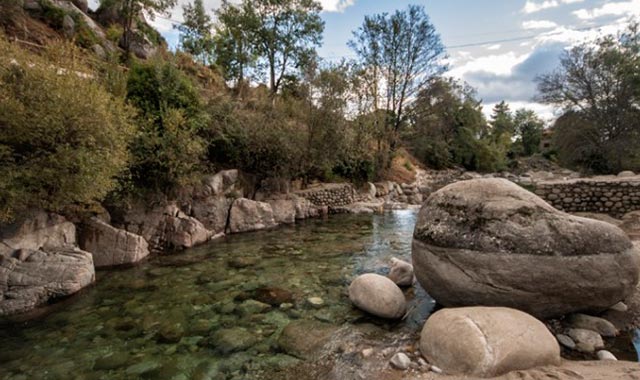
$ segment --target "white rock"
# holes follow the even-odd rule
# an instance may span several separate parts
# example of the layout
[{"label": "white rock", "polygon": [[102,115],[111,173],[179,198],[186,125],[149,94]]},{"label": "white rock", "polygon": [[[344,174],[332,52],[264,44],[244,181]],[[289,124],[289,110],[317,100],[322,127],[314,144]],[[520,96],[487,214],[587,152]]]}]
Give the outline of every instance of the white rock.
[{"label": "white rock", "polygon": [[610,310],[612,310],[620,312],[624,312],[628,311],[628,307],[625,303],[621,302],[619,302],[610,307]]},{"label": "white rock", "polygon": [[612,360],[617,361],[617,358],[610,352],[606,350],[601,350],[596,353],[599,360]]},{"label": "white rock", "polygon": [[315,308],[319,308],[323,306],[324,306],[324,301],[322,298],[318,297],[311,297],[307,299],[308,303]]},{"label": "white rock", "polygon": [[443,373],[442,369],[441,369],[438,367],[434,365],[431,365],[429,369],[433,372],[438,374],[442,374]]},{"label": "white rock", "polygon": [[397,284],[399,286],[412,286],[414,277],[413,265],[405,261],[395,258],[391,258],[391,268],[389,273],[387,277]]},{"label": "white rock", "polygon": [[410,359],[406,354],[400,352],[398,353],[397,353],[391,358],[390,363],[396,368],[401,370],[405,370],[408,369],[411,364],[411,360]]},{"label": "white rock", "polygon": [[373,348],[365,348],[367,349],[363,349],[361,352],[362,357],[366,358],[370,357],[373,353]]}]

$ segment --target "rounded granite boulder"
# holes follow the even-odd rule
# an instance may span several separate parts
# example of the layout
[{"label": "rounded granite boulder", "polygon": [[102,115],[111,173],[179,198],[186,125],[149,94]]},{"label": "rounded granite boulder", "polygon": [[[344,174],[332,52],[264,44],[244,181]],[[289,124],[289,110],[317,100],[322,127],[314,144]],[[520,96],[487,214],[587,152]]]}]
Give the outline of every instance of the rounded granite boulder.
[{"label": "rounded granite boulder", "polygon": [[403,293],[399,287],[390,279],[384,276],[371,273],[361,275],[354,279],[349,287],[349,298],[355,306],[369,313],[379,317],[391,319],[397,319],[404,316],[406,309],[406,301]]},{"label": "rounded granite boulder", "polygon": [[623,231],[614,225],[596,220],[573,216],[557,210],[534,194],[507,180],[493,178],[462,181],[447,186],[432,194],[423,205],[419,213],[414,233],[412,255],[415,276],[428,293],[439,303],[445,306],[504,306],[519,309],[539,317],[551,317],[579,311],[597,311],[606,309],[627,297],[635,288],[638,283],[640,268],[637,250]]}]

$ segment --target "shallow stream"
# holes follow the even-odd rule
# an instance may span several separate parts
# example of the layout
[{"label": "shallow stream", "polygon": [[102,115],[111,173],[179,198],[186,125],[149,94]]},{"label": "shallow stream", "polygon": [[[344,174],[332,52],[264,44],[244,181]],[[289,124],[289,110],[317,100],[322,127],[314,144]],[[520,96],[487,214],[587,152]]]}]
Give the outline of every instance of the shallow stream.
[{"label": "shallow stream", "polygon": [[[346,294],[347,285],[355,275],[367,272],[386,273],[391,258],[396,257],[410,261],[411,239],[416,216],[415,210],[389,212],[382,215],[336,216],[326,220],[312,220],[274,230],[231,236],[194,249],[158,256],[132,268],[98,271],[96,284],[77,295],[54,305],[36,319],[0,324],[0,379],[128,379],[143,378],[166,379],[254,379],[268,371],[295,365],[300,360],[282,352],[276,343],[281,331],[290,322],[296,320],[314,320],[337,326],[373,323],[386,331],[415,334],[434,307],[434,301],[418,287],[406,291],[410,302],[410,315],[403,321],[394,324],[372,319],[352,307]],[[625,359],[635,360],[635,352],[629,347],[615,353]]]}]

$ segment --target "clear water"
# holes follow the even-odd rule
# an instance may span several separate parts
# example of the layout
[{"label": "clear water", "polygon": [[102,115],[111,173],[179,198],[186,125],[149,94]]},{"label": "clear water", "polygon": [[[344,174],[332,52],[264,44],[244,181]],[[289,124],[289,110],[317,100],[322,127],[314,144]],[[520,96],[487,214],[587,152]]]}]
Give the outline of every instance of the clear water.
[{"label": "clear water", "polygon": [[[277,342],[280,332],[288,323],[298,320],[314,320],[353,330],[374,324],[377,329],[368,342],[385,347],[388,343],[406,344],[417,339],[417,333],[434,306],[433,300],[418,286],[405,290],[411,312],[405,320],[395,323],[374,319],[353,308],[345,290],[353,277],[364,272],[386,273],[391,258],[396,257],[410,261],[410,244],[416,217],[416,211],[404,210],[371,216],[338,215],[326,220],[313,220],[273,230],[231,236],[191,250],[154,257],[138,266],[126,269],[98,271],[96,285],[68,299],[53,305],[37,318],[21,322],[0,322],[0,379],[218,379],[259,379],[278,371],[293,369],[301,361],[281,351]],[[637,354],[632,345],[640,346],[640,334],[636,331],[607,342],[607,347],[620,359],[635,360]],[[234,336],[231,341],[239,344],[232,348],[220,344],[217,333],[236,328],[244,329],[244,335]],[[253,299],[264,300],[265,289],[281,295],[282,300],[270,300],[275,306],[256,308]],[[357,370],[361,363],[344,354],[340,364]],[[322,298],[323,305],[315,308],[307,300],[312,297]],[[312,372],[287,378],[312,379],[316,377]],[[280,301],[290,304],[283,307],[278,306]]]},{"label": "clear water", "polygon": [[[417,331],[435,304],[421,289],[407,291],[411,304],[411,315],[404,321],[391,325],[371,319],[352,307],[346,295],[347,285],[355,275],[366,272],[385,273],[393,256],[410,261],[410,245],[417,212],[409,210],[371,216],[335,216],[328,220],[306,221],[295,226],[268,231],[237,235],[183,252],[153,257],[134,268],[98,271],[96,285],[50,308],[44,316],[24,322],[6,322],[0,325],[0,379],[121,379],[144,378],[171,379],[214,378],[253,379],[266,370],[294,365],[299,360],[281,352],[276,341],[282,329],[291,321],[299,319],[318,320],[339,326],[365,322],[377,323],[389,331]],[[250,342],[230,355],[215,339],[217,331],[242,326],[251,336]],[[254,310],[251,299],[259,298],[265,289],[277,288],[289,304],[284,307],[274,306],[265,310]],[[325,304],[315,308],[307,301],[311,297],[320,297]]]}]

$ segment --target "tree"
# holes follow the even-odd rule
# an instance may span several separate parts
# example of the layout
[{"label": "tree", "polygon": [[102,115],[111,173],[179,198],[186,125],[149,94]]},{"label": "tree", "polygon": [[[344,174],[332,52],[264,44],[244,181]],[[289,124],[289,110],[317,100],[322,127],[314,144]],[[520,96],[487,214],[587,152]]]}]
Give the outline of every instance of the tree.
[{"label": "tree", "polygon": [[507,135],[510,138],[514,134],[515,130],[514,122],[512,113],[509,106],[504,100],[499,103],[495,105],[492,111],[491,120],[492,131],[491,133],[497,141],[503,136]]},{"label": "tree", "polygon": [[184,22],[176,27],[180,32],[180,42],[182,49],[193,56],[201,63],[205,65],[212,63],[212,58],[214,46],[214,42],[212,34],[213,24],[210,17],[206,12],[202,0],[194,0],[194,3],[183,6]]},{"label": "tree", "polygon": [[252,48],[251,31],[256,30],[258,26],[258,21],[251,9],[249,2],[245,2],[239,6],[234,5],[225,0],[223,0],[221,6],[216,12],[217,21],[216,26],[215,42],[216,56],[216,63],[222,70],[224,75],[227,80],[235,79],[237,87],[244,82],[245,72],[256,60],[255,53]]},{"label": "tree", "polygon": [[540,144],[544,127],[544,122],[538,117],[534,111],[522,108],[517,110],[513,119],[515,136],[516,140],[513,145],[512,151],[518,152],[525,156],[530,156],[540,151]]},{"label": "tree", "polygon": [[243,8],[245,12],[252,12],[246,18],[258,21],[250,32],[250,39],[254,45],[255,53],[260,59],[258,69],[265,68],[268,74],[271,93],[276,94],[280,88],[283,79],[293,69],[302,67],[315,56],[315,47],[321,44],[324,23],[320,17],[321,6],[318,2],[311,0],[243,0]]},{"label": "tree", "polygon": [[384,122],[389,145],[389,149],[392,153],[397,146],[401,127],[406,120],[405,110],[423,87],[436,76],[442,73],[446,68],[442,61],[444,50],[441,40],[423,7],[412,5],[403,11],[397,11],[391,15],[385,13],[365,18],[363,25],[354,32],[354,39],[348,43],[356,53],[364,71],[370,72],[374,110],[378,109],[378,95],[381,88],[383,93],[380,106],[388,112]]},{"label": "tree", "polygon": [[114,9],[118,12],[118,19],[123,29],[122,44],[126,54],[125,56],[128,60],[133,36],[133,31],[144,12],[153,19],[156,13],[165,14],[168,10],[176,5],[177,0],[100,0],[101,8]]},{"label": "tree", "polygon": [[554,105],[572,115],[569,119],[584,121],[567,123],[580,130],[567,135],[576,138],[575,143],[586,144],[581,150],[590,157],[570,160],[588,165],[585,169],[600,172],[614,172],[625,169],[638,169],[638,144],[640,140],[640,94],[638,88],[640,73],[640,36],[637,24],[632,24],[625,32],[617,36],[611,35],[600,38],[593,43],[584,43],[573,48],[562,55],[559,69],[538,78],[539,101]]}]

